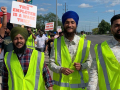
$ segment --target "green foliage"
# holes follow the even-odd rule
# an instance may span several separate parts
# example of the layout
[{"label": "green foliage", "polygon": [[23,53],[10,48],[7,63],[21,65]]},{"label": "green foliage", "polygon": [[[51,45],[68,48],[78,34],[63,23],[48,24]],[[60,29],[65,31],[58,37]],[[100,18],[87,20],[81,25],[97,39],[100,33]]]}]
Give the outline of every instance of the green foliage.
[{"label": "green foliage", "polygon": [[[54,31],[56,31],[56,15],[55,14],[50,12],[51,13],[49,13],[45,15],[37,15],[37,21],[36,28],[39,29],[44,30],[45,28],[45,23],[52,22],[54,22]],[[61,26],[63,29],[62,23],[58,17],[58,26]]]},{"label": "green foliage", "polygon": [[93,30],[92,28],[92,33],[94,34],[98,34],[99,30],[98,28],[94,28]]},{"label": "green foliage", "polygon": [[99,32],[97,33],[102,34],[104,34],[108,32],[106,31],[110,31],[110,27],[111,27],[109,23],[104,20],[102,20],[100,24],[99,22],[98,29],[99,27]]}]

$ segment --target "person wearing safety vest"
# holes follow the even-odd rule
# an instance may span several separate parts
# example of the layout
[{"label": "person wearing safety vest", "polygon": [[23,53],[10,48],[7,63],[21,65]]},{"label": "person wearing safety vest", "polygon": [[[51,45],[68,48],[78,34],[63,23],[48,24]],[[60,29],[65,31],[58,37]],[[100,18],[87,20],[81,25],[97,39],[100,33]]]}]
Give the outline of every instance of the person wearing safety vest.
[{"label": "person wearing safety vest", "polygon": [[113,35],[112,39],[105,41],[99,44],[96,44],[94,48],[96,56],[96,60],[92,62],[95,62],[92,64],[91,71],[90,71],[92,75],[90,75],[92,81],[90,81],[93,85],[90,86],[90,90],[96,90],[97,84],[99,85],[99,90],[120,90],[120,14],[116,14],[118,15],[114,15],[111,19],[111,31]]},{"label": "person wearing safety vest", "polygon": [[86,34],[84,34],[84,31],[81,31],[81,33],[80,37],[86,39]]},{"label": "person wearing safety vest", "polygon": [[49,65],[50,68],[53,72],[53,76],[54,84],[53,89],[56,90],[87,90],[87,88],[89,80],[88,69],[90,68],[92,60],[90,53],[90,47],[91,41],[87,40],[84,39],[79,37],[79,36],[75,34],[76,32],[77,27],[79,19],[79,17],[77,13],[73,11],[69,11],[65,13],[64,13],[62,17],[62,21],[64,28],[64,36],[59,37],[59,38],[54,40],[54,44],[53,44],[50,56],[50,60]]},{"label": "person wearing safety vest", "polygon": [[35,27],[32,31],[34,35],[37,33],[37,29]]},{"label": "person wearing safety vest", "polygon": [[51,38],[50,35],[52,34],[51,31],[48,31],[48,36],[46,36],[50,39]]},{"label": "person wearing safety vest", "polygon": [[43,52],[40,52],[34,49],[27,48],[26,45],[26,41],[28,37],[28,32],[25,28],[19,27],[14,27],[11,31],[11,36],[10,34],[11,39],[13,42],[13,51],[8,52],[5,54],[4,61],[3,69],[2,82],[2,90],[46,90],[45,88],[45,84],[48,89],[49,90],[53,90],[52,85],[53,87],[53,82],[51,78],[50,74],[45,63],[44,62],[44,57],[45,57]]},{"label": "person wearing safety vest", "polygon": [[31,28],[32,27],[27,27],[28,35],[29,35],[26,43],[27,47],[28,48],[35,49],[35,45],[34,41],[36,38],[36,36],[32,33]]}]

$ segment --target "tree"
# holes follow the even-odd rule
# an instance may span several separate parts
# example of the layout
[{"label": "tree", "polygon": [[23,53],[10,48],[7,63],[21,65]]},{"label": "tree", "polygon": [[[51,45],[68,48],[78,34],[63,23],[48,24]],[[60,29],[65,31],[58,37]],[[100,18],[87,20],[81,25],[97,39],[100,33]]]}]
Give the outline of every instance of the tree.
[{"label": "tree", "polygon": [[41,15],[37,15],[37,24],[36,25],[37,29],[42,29],[43,31],[45,24],[44,26],[45,21],[44,23],[45,17]]},{"label": "tree", "polygon": [[98,28],[94,28],[93,30],[92,28],[92,33],[94,34],[98,34],[99,30]]},{"label": "tree", "polygon": [[[56,31],[56,15],[55,14],[50,12],[51,13],[49,13],[45,15],[38,15],[37,18],[37,24],[36,25],[37,29],[39,29],[44,30],[45,28],[45,23],[52,22],[54,22],[54,31]],[[63,29],[62,23],[59,18],[58,16],[58,26],[61,26]]]},{"label": "tree", "polygon": [[104,20],[103,19],[99,25],[98,24],[99,32],[97,33],[102,34],[104,34],[108,31],[110,31],[110,27],[111,27],[109,23]]}]

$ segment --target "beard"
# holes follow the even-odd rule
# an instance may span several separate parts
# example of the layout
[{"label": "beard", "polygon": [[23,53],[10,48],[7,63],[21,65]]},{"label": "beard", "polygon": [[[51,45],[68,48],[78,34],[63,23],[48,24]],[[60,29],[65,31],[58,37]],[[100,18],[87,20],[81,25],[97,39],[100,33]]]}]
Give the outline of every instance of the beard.
[{"label": "beard", "polygon": [[118,34],[120,30],[117,30],[117,33],[114,34],[114,36],[116,39],[120,39],[120,34]]},{"label": "beard", "polygon": [[64,28],[64,33],[67,34],[75,34],[76,32],[76,28],[72,31],[74,32],[68,32],[67,29],[71,27],[66,27],[68,28]]},{"label": "beard", "polygon": [[21,48],[17,48],[13,43],[13,48],[15,53],[18,54],[23,54],[26,48],[26,44],[23,44],[25,45]]}]

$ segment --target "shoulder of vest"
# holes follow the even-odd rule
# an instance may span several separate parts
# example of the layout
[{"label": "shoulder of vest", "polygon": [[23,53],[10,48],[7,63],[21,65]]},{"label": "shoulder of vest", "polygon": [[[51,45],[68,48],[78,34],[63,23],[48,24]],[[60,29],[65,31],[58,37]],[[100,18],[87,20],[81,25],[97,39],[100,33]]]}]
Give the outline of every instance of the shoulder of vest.
[{"label": "shoulder of vest", "polygon": [[43,52],[41,52],[39,51],[34,49],[33,51],[41,53],[45,53]]},{"label": "shoulder of vest", "polygon": [[84,41],[90,42],[92,41],[88,40],[84,39]]},{"label": "shoulder of vest", "polygon": [[33,49],[32,53],[34,51],[40,52],[40,51]]},{"label": "shoulder of vest", "polygon": [[56,39],[59,40],[62,38],[60,37],[58,38]]},{"label": "shoulder of vest", "polygon": [[15,51],[13,50],[11,51],[5,53],[13,53]]},{"label": "shoulder of vest", "polygon": [[83,39],[86,41],[91,41],[89,40]]},{"label": "shoulder of vest", "polygon": [[13,52],[11,50],[10,52],[6,52],[5,55]]},{"label": "shoulder of vest", "polygon": [[95,46],[98,45],[96,46],[101,46],[102,44],[102,46],[106,45],[106,43],[108,42],[104,41],[100,43],[95,45]]},{"label": "shoulder of vest", "polygon": [[61,37],[57,38],[53,41],[57,40],[57,41],[61,40]]},{"label": "shoulder of vest", "polygon": [[107,42],[108,41],[105,41],[100,44],[103,46],[108,45],[109,46]]}]

